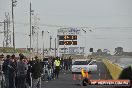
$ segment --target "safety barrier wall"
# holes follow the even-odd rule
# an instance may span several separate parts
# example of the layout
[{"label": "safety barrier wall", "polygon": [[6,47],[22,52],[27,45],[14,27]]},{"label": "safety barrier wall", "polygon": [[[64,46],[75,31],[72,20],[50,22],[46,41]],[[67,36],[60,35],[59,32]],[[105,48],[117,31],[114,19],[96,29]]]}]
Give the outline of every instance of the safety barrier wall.
[{"label": "safety barrier wall", "polygon": [[108,60],[104,59],[103,60],[104,65],[105,64],[111,75],[113,79],[118,79],[119,76],[122,70],[121,66],[120,68],[117,64],[115,64]]}]

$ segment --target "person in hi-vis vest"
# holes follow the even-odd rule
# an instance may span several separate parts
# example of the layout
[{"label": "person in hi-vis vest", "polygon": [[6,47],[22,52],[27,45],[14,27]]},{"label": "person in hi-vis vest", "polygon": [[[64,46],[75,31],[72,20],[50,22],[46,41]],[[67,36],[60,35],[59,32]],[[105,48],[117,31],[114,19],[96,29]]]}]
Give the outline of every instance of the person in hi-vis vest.
[{"label": "person in hi-vis vest", "polygon": [[89,75],[87,71],[84,71],[83,67],[81,71],[83,79],[82,84],[83,86],[87,86],[87,84],[91,84],[89,77]]},{"label": "person in hi-vis vest", "polygon": [[54,63],[55,67],[55,78],[59,78],[60,65],[60,61],[58,57],[57,58]]}]

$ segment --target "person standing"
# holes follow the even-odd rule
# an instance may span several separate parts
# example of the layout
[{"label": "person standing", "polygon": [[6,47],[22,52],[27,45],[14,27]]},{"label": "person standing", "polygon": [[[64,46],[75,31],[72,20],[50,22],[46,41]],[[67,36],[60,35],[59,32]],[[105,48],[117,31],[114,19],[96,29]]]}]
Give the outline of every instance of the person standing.
[{"label": "person standing", "polygon": [[68,67],[67,60],[68,59],[64,59],[64,70],[67,70],[68,69],[67,65]]},{"label": "person standing", "polygon": [[4,61],[4,55],[2,55],[4,54],[0,55],[0,73],[2,70],[2,65]]},{"label": "person standing", "polygon": [[[16,88],[17,88],[17,83],[18,85],[17,81],[18,83],[17,73],[17,69],[15,74],[16,74],[15,80],[15,84]],[[14,61],[15,67],[17,67],[18,58],[15,58]]]},{"label": "person standing", "polygon": [[9,67],[8,67],[10,60],[10,55],[7,55],[6,58],[3,63],[2,68],[3,73],[5,77],[5,82],[6,88],[9,88]]},{"label": "person standing", "polygon": [[16,55],[12,55],[10,60],[9,63],[8,68],[9,66],[9,88],[16,88],[15,83],[16,71],[16,67],[14,62],[15,56]]},{"label": "person standing", "polygon": [[32,78],[31,80],[31,71],[32,65],[32,61],[29,59],[27,64],[28,66],[27,74],[26,79],[27,86],[31,88],[31,84],[32,86],[31,82]]},{"label": "person standing", "polygon": [[55,65],[55,78],[59,78],[60,65],[60,61],[58,56],[54,63]]},{"label": "person standing", "polygon": [[33,65],[32,70],[31,68],[33,82],[32,83],[32,88],[41,88],[41,75],[43,71],[42,65],[41,64],[37,56],[35,58],[35,63]]},{"label": "person standing", "polygon": [[26,78],[28,67],[26,63],[24,61],[24,55],[21,55],[20,57],[20,61],[18,61],[17,66],[17,76],[18,80],[17,78],[18,81],[17,84],[18,82],[17,87],[18,88],[26,88]]},{"label": "person standing", "polygon": [[70,72],[72,65],[72,60],[71,55],[68,60],[68,69]]},{"label": "person standing", "polygon": [[87,71],[83,71],[85,70],[82,68],[81,73],[83,78],[82,83],[83,86],[87,86],[88,83],[88,85],[91,84],[89,77],[89,75]]}]

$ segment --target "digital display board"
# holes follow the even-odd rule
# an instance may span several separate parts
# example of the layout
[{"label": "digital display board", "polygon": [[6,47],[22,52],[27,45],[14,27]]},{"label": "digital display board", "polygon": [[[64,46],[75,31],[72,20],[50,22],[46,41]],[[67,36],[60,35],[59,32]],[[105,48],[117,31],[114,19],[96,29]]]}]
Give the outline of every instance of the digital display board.
[{"label": "digital display board", "polygon": [[59,38],[59,40],[77,40],[77,35],[60,35]]},{"label": "digital display board", "polygon": [[59,45],[77,45],[77,41],[59,41]]}]

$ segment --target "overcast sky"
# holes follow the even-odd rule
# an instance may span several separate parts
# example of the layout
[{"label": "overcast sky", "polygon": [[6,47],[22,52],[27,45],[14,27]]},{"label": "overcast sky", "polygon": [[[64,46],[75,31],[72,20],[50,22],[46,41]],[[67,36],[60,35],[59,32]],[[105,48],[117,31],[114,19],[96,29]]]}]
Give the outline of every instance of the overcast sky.
[{"label": "overcast sky", "polygon": [[[56,36],[57,30],[60,27],[50,27],[45,25],[56,25],[60,26],[77,27],[91,27],[84,30],[88,30],[86,34],[85,35],[82,31],[82,44],[83,46],[85,41],[84,39],[86,36],[86,41],[87,49],[91,47],[93,47],[95,50],[99,48],[104,49],[108,48],[109,50],[114,51],[114,47],[115,48],[119,46],[123,47],[125,51],[132,51],[132,0],[17,0],[17,5],[14,9],[15,21],[15,30],[16,34],[15,35],[16,43],[16,47],[25,47],[29,46],[29,37],[25,34],[29,34],[29,9],[30,1],[32,4],[32,8],[34,11],[34,15],[41,19],[38,22],[38,23],[40,34],[41,35],[41,31],[44,30],[45,32],[45,39],[46,37],[45,43],[45,47],[49,47],[49,35],[51,35]],[[9,12],[11,16],[11,1],[13,0],[0,0],[0,21],[3,21],[4,19],[5,12]],[[41,49],[42,43],[41,36],[40,37],[39,42],[39,46]],[[3,38],[3,34],[0,34],[0,40],[2,41]],[[4,30],[3,29],[1,25],[0,27],[0,31]],[[89,29],[94,30],[91,32],[88,31]],[[0,46],[2,46],[2,42],[1,42],[0,41]],[[54,47],[54,43],[52,43],[52,47]],[[45,31],[50,31],[50,34]]]}]

